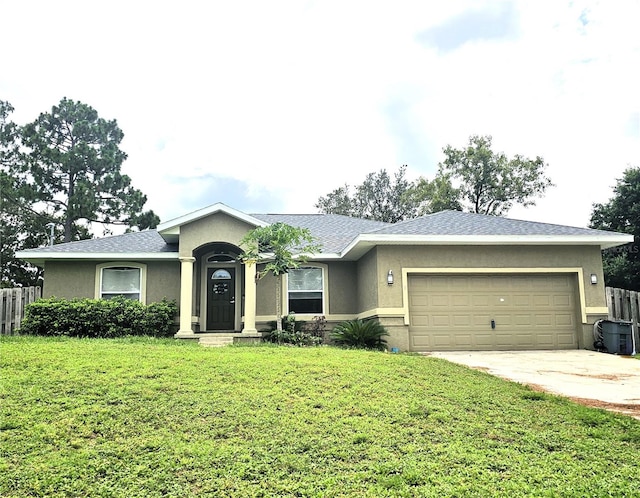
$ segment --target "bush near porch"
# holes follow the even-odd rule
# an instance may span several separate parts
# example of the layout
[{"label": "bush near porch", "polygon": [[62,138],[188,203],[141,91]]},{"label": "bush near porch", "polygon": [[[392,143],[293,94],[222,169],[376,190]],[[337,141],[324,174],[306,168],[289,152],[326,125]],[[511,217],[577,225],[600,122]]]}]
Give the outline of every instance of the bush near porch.
[{"label": "bush near porch", "polygon": [[640,422],[624,416],[582,406],[437,359],[420,356],[333,348],[286,348],[269,346],[202,348],[191,342],[149,338],[91,339],[16,336],[0,338],[2,458],[0,462],[0,495],[7,497],[42,496],[452,496],[476,495],[639,496]]}]

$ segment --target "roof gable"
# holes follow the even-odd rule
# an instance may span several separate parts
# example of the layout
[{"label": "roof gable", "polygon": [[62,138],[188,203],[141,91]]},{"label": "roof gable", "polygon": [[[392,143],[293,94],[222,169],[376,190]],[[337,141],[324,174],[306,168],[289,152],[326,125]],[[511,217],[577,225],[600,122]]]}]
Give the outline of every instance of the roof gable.
[{"label": "roof gable", "polygon": [[180,227],[184,225],[206,217],[218,213],[223,213],[235,218],[255,227],[264,226],[268,224],[252,216],[230,207],[222,203],[217,203],[192,212],[177,218],[159,224],[157,228],[158,233],[169,243],[177,243],[180,233]]}]

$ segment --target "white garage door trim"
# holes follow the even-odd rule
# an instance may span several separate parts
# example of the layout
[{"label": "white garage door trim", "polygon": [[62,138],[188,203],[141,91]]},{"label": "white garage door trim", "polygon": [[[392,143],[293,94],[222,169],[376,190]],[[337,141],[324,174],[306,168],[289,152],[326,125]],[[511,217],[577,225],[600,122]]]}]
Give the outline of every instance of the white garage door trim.
[{"label": "white garage door trim", "polygon": [[564,268],[532,268],[521,267],[517,268],[402,268],[402,284],[404,316],[404,325],[410,325],[408,275],[451,274],[517,274],[554,273],[577,274],[580,314],[583,323],[587,323],[585,291],[584,284],[584,273],[582,267]]}]

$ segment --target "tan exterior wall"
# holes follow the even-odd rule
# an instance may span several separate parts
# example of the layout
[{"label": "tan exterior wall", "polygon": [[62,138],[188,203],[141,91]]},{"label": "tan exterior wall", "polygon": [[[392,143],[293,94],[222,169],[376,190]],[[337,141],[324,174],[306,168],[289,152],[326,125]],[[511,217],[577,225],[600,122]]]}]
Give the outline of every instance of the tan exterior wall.
[{"label": "tan exterior wall", "polygon": [[358,295],[359,289],[356,263],[352,262],[330,262],[327,267],[328,295],[329,299],[328,306],[328,310],[325,310],[327,315],[346,314],[354,314],[358,312]]},{"label": "tan exterior wall", "polygon": [[146,300],[147,304],[160,301],[164,298],[168,300],[174,300],[179,303],[180,295],[180,263],[177,261],[147,262],[147,287]]},{"label": "tan exterior wall", "polygon": [[[276,285],[278,285],[278,279],[270,274],[268,274],[259,281],[258,280],[256,292],[257,294],[256,315],[261,316],[275,316],[276,312]],[[259,265],[258,271],[262,270],[264,265]]]},{"label": "tan exterior wall", "polygon": [[48,298],[53,296],[66,299],[79,298],[95,298],[95,283],[96,265],[100,262],[92,261],[47,261],[45,264],[43,292],[43,297]]},{"label": "tan exterior wall", "polygon": [[192,256],[195,249],[205,244],[217,242],[225,242],[239,246],[241,240],[246,234],[250,230],[254,227],[242,221],[223,213],[217,213],[184,225],[180,227],[179,252],[180,256]]},{"label": "tan exterior wall", "polygon": [[[96,289],[95,285],[97,265],[108,261],[48,261],[45,265],[45,275],[43,291],[43,297],[58,297],[67,299],[78,298],[95,298]],[[179,261],[151,261],[145,262],[147,269],[146,303],[161,301],[163,298],[179,301],[180,270]]]},{"label": "tan exterior wall", "polygon": [[[378,274],[380,266],[378,262],[379,258],[378,253],[378,248],[374,248],[363,256],[357,263],[358,303],[358,312],[364,312],[378,307],[378,293],[382,276]],[[386,279],[386,275],[383,277]]]}]

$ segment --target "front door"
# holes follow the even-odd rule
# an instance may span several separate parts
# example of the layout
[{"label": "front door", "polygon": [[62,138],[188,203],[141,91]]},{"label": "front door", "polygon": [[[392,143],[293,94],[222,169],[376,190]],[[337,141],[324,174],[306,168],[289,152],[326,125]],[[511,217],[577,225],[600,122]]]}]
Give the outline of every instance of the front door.
[{"label": "front door", "polygon": [[207,330],[234,330],[235,322],[235,268],[214,268],[207,268]]}]

